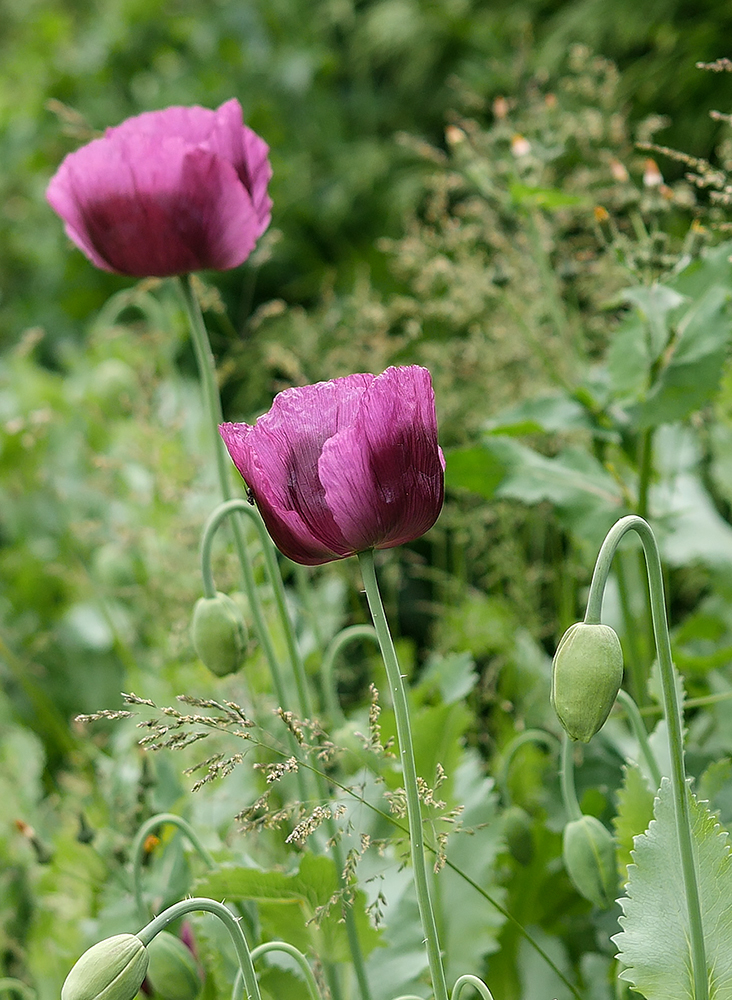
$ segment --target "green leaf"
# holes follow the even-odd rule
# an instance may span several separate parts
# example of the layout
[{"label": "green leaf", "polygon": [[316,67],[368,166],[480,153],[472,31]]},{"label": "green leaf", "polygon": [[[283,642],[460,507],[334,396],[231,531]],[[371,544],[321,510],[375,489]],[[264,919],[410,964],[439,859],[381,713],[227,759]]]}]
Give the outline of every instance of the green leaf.
[{"label": "green leaf", "polygon": [[636,412],[637,426],[642,429],[681,420],[700,408],[711,399],[718,388],[731,331],[730,320],[727,307],[730,295],[727,287],[713,286],[699,300],[695,301],[679,322],[676,340],[665,356],[665,362],[654,384]]},{"label": "green leaf", "polygon": [[492,499],[505,474],[505,469],[498,456],[482,447],[476,447],[457,449],[447,452],[446,457],[445,482],[448,489],[457,489],[468,490],[488,499]]},{"label": "green leaf", "polygon": [[585,203],[586,199],[579,196],[569,194],[558,189],[527,186],[519,183],[510,184],[510,194],[516,204],[534,206],[549,209],[580,205]]},{"label": "green leaf", "polygon": [[501,461],[508,472],[496,491],[497,496],[514,498],[528,504],[549,501],[555,506],[560,522],[578,536],[593,545],[599,545],[606,532],[623,512],[623,498],[620,488],[612,477],[592,455],[579,448],[567,448],[554,458],[548,458],[508,438],[487,438],[484,445]]},{"label": "green leaf", "polygon": [[[318,908],[326,905],[339,889],[339,877],[331,858],[304,853],[301,858],[299,870],[291,874],[233,865],[226,865],[205,875],[194,884],[195,894],[228,899],[252,900],[258,902],[262,927],[273,937],[282,937],[303,950],[311,947],[333,961],[345,960],[350,956],[344,926],[341,922],[341,908],[338,901],[321,921],[310,923]],[[361,897],[358,893],[353,909],[359,928],[359,936],[365,955],[378,943],[380,935],[370,926],[364,910]]]},{"label": "green leaf", "polygon": [[556,394],[526,401],[501,413],[486,424],[485,428],[488,433],[514,436],[535,433],[583,429],[589,430],[593,429],[593,423],[586,409],[577,400],[566,394]]},{"label": "green leaf", "polygon": [[466,697],[474,687],[478,679],[475,669],[475,663],[471,654],[467,652],[443,654],[432,653],[426,663],[419,687],[428,693],[436,689],[445,704],[450,704]]},{"label": "green leaf", "polygon": [[621,881],[625,882],[627,878],[627,866],[632,862],[631,853],[635,837],[645,830],[653,817],[653,808],[654,796],[637,765],[631,762],[623,766],[623,783],[617,795],[617,813],[613,820],[613,824],[617,846],[617,861]]},{"label": "green leaf", "polygon": [[625,289],[621,296],[636,307],[645,321],[650,337],[648,344],[649,359],[653,362],[665,347],[669,337],[670,326],[669,315],[684,302],[684,297],[672,288],[661,284],[655,283],[649,286],[638,286]]},{"label": "green leaf", "polygon": [[[673,796],[670,781],[665,778],[654,804],[654,819],[645,833],[636,838],[626,897],[620,901],[624,914],[620,919],[622,931],[613,938],[619,950],[619,958],[626,967],[621,975],[649,1000],[694,1000],[689,941],[689,926],[675,825]],[[710,1000],[731,1000],[732,992],[732,861],[728,836],[709,809],[689,792],[693,845],[697,872],[706,950],[707,965],[710,970]]]}]

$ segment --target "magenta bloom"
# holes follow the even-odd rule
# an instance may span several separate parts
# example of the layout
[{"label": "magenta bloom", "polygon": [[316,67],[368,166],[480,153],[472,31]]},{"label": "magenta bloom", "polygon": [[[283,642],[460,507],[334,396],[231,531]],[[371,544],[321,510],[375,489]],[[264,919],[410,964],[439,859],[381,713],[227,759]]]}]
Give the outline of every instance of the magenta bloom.
[{"label": "magenta bloom", "polygon": [[65,223],[66,235],[101,269],[137,277],[177,275],[200,269],[226,270],[238,266],[248,257],[270,220],[271,201],[266,192],[271,173],[266,142],[243,124],[240,103],[233,98],[214,111],[200,107],[171,107],[130,118],[65,158],[47,188],[47,200]]},{"label": "magenta bloom", "polygon": [[435,523],[444,499],[444,458],[438,445],[434,397],[429,371],[419,366],[391,367],[378,376],[359,374],[281,392],[274,400],[271,410],[252,425],[225,422],[219,429],[234,462],[253,493],[265,523],[278,548],[292,560],[312,566],[374,548],[389,548],[418,538]]}]

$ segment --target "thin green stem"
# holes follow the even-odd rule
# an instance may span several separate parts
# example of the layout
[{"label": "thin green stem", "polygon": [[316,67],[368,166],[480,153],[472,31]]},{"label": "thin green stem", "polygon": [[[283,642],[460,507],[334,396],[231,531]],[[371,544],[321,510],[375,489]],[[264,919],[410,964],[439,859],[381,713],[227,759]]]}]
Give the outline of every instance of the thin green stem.
[{"label": "thin green stem", "polygon": [[171,923],[187,913],[200,910],[213,913],[224,923],[233,941],[243,976],[245,988],[248,1000],[262,1000],[258,985],[249,947],[239,921],[224,904],[205,897],[195,897],[175,903],[156,917],[136,934],[146,947],[158,933]]},{"label": "thin green stem", "polygon": [[647,732],[637,705],[631,696],[621,688],[618,693],[617,699],[625,708],[630,724],[639,743],[640,749],[652,778],[655,788],[658,789],[661,783],[662,775],[656,759],[649,742]]},{"label": "thin green stem", "polygon": [[373,626],[362,624],[356,624],[343,629],[334,636],[324,653],[321,663],[321,671],[322,691],[326,709],[331,725],[341,725],[346,721],[339,702],[334,673],[335,663],[338,656],[346,646],[355,641],[362,639],[374,640],[378,645],[378,636]]},{"label": "thin green stem", "polygon": [[[210,427],[220,489],[224,501],[231,501],[233,506],[220,516],[226,517],[231,510],[247,512],[247,505],[241,499],[231,500],[233,492],[230,475],[231,463],[219,433],[219,426],[223,419],[214,360],[199,303],[191,279],[190,275],[186,280],[175,279],[187,314],[196,358],[204,403]],[[282,708],[288,707],[278,661],[267,625],[242,527],[237,516],[231,522],[235,545],[241,568],[244,586],[258,639],[267,660],[276,696]],[[249,511],[260,533],[264,532],[265,558],[271,543],[256,511]],[[210,540],[207,567],[204,571],[204,587],[210,590],[214,586],[210,568]],[[308,794],[301,775],[297,779],[301,800],[307,800]],[[216,525],[210,530],[209,537],[220,522],[216,521]]]},{"label": "thin green stem", "polygon": [[380,595],[375,569],[373,549],[358,554],[367,599],[378,637],[392,695],[407,804],[407,813],[412,861],[419,909],[435,996],[435,1000],[448,1000],[447,987],[425,860],[421,810],[407,698],[402,676]]},{"label": "thin green stem", "polygon": [[574,777],[574,746],[567,734],[563,732],[560,774],[560,782],[563,801],[570,822],[581,819],[582,815],[576,793]]},{"label": "thin green stem", "polygon": [[637,511],[638,516],[648,518],[648,498],[653,465],[653,428],[648,428],[642,433],[639,445],[638,465],[639,469]]},{"label": "thin green stem", "polygon": [[15,993],[24,1000],[35,1000],[36,994],[32,988],[23,982],[12,977],[2,977],[0,980],[0,994],[6,992]]},{"label": "thin green stem", "polygon": [[654,635],[661,677],[664,711],[667,725],[671,763],[671,777],[677,834],[688,913],[695,1000],[709,1000],[709,988],[703,927],[691,832],[689,801],[690,797],[685,774],[681,708],[678,700],[666,613],[662,567],[656,539],[648,523],[638,515],[629,515],[616,523],[608,532],[598,556],[589,592],[585,623],[599,623],[603,594],[613,556],[622,537],[629,531],[636,531],[643,545],[646,560]]},{"label": "thin green stem", "polygon": [[469,985],[474,987],[484,1000],[494,1000],[491,991],[483,981],[474,975],[466,974],[459,977],[454,984],[451,996],[451,1000],[458,1000],[465,986]]},{"label": "thin green stem", "polygon": [[316,980],[311,967],[305,956],[295,947],[285,941],[271,941],[261,944],[252,950],[251,957],[253,964],[260,957],[271,952],[276,951],[289,955],[295,960],[303,973],[311,1000],[321,1000]]},{"label": "thin green stem", "polygon": [[142,896],[141,880],[142,868],[142,859],[145,852],[145,841],[150,834],[161,826],[167,824],[176,826],[188,839],[208,869],[215,868],[215,862],[191,825],[181,817],[171,813],[160,813],[150,818],[140,826],[134,839],[131,850],[133,862],[133,890],[139,918],[144,921],[147,917],[147,911]]}]

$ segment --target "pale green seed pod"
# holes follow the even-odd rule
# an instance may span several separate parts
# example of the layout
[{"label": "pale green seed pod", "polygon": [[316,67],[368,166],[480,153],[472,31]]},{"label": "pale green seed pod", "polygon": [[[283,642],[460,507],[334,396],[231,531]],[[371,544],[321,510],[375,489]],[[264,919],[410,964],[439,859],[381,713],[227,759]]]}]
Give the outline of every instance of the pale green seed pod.
[{"label": "pale green seed pod", "polygon": [[616,699],[623,678],[623,657],[620,642],[614,630],[607,625],[582,623],[571,625],[561,640],[553,659],[551,695],[552,704],[563,727],[572,739],[587,742],[604,724]]},{"label": "pale green seed pod", "polygon": [[202,990],[202,982],[194,956],[181,939],[163,930],[148,944],[149,962],[147,979],[155,994],[164,1000],[196,1000]]},{"label": "pale green seed pod", "polygon": [[223,676],[235,672],[241,666],[247,642],[247,629],[238,605],[225,594],[218,593],[214,598],[199,598],[194,608],[191,629],[191,637],[195,651],[204,664],[217,676]]},{"label": "pale green seed pod", "polygon": [[603,909],[610,907],[615,899],[617,892],[617,869],[615,844],[612,836],[605,826],[595,817],[585,815],[567,824],[563,834],[563,857],[566,870],[577,891],[586,899]]},{"label": "pale green seed pod", "polygon": [[135,934],[119,934],[99,942],[84,953],[68,974],[61,991],[61,1000],[133,1000],[141,986],[148,968],[148,955],[146,947]]}]

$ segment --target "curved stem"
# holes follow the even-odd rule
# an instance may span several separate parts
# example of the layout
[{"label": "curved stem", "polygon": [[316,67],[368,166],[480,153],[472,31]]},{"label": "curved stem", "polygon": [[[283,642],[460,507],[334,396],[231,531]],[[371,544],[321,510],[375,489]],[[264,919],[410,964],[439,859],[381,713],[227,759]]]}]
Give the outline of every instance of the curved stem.
[{"label": "curved stem", "polygon": [[496,773],[496,783],[502,794],[504,801],[508,804],[512,803],[508,785],[509,771],[513,758],[518,750],[527,743],[543,743],[548,749],[552,749],[559,741],[554,734],[539,729],[529,729],[516,735],[508,744],[502,755],[500,765]]},{"label": "curved stem", "polygon": [[238,919],[223,904],[208,898],[194,897],[174,904],[156,917],[136,934],[146,947],[157,934],[173,921],[188,913],[199,910],[213,913],[225,924],[234,944],[242,973],[248,1000],[262,1000],[249,948]]},{"label": "curved stem", "polygon": [[330,723],[337,725],[343,724],[346,720],[339,703],[334,675],[335,662],[338,656],[345,647],[352,642],[361,639],[369,639],[375,641],[378,645],[378,636],[373,626],[362,624],[356,624],[345,628],[335,635],[326,649],[321,664],[321,672],[323,696]]},{"label": "curved stem", "polygon": [[425,860],[421,812],[407,698],[399,665],[380,595],[375,570],[373,549],[358,554],[367,599],[377,633],[390,687],[395,715],[406,797],[412,861],[419,909],[428,957],[435,1000],[448,1000],[447,988]]},{"label": "curved stem", "polygon": [[[230,461],[218,429],[223,418],[215,371],[215,364],[199,304],[189,276],[187,280],[175,279],[188,317],[205,407],[210,426],[220,488],[224,501],[231,500],[233,492],[230,476]],[[232,518],[232,528],[236,549],[241,567],[245,591],[248,598],[257,636],[265,654],[272,677],[276,695],[284,708],[287,704],[278,691],[282,687],[277,658],[266,623],[241,525],[237,518]],[[237,505],[236,510],[246,509]]]},{"label": "curved stem", "polygon": [[[260,515],[246,500],[240,498],[227,501],[218,506],[211,514],[204,528],[201,549],[201,564],[204,586],[211,590],[211,596],[216,593],[211,568],[210,552],[214,534],[223,519],[233,513],[241,513],[251,518],[258,532],[265,557],[266,571],[274,592],[277,610],[286,640],[297,689],[299,714],[304,718],[312,717],[312,710],[304,667],[287,607],[283,582],[273,546]],[[363,956],[353,913],[348,907],[344,915],[349,946],[362,1000],[370,1000],[370,994]],[[325,823],[329,839],[332,843],[332,855],[339,873],[343,871],[344,861],[333,820],[329,820]],[[285,687],[274,656],[270,663],[275,692],[281,707],[286,708],[287,702]],[[320,801],[325,801],[328,796],[324,777],[316,775],[317,794]],[[302,801],[309,798],[302,773],[298,768],[298,779]],[[334,968],[331,977],[336,995],[338,990]],[[289,735],[297,758],[297,745],[293,735]]]},{"label": "curved stem", "polygon": [[289,955],[295,960],[302,971],[307,984],[311,1000],[321,1000],[316,980],[311,967],[305,956],[295,947],[284,941],[272,941],[261,944],[252,950],[251,957],[253,964],[261,956],[273,951],[278,951]]},{"label": "curved stem", "polygon": [[691,832],[688,788],[685,775],[681,709],[677,693],[666,612],[661,560],[654,534],[648,523],[638,515],[629,515],[616,523],[607,534],[599,553],[589,591],[585,622],[599,624],[603,593],[613,556],[622,537],[629,531],[636,531],[642,543],[646,560],[654,635],[661,677],[664,711],[667,725],[671,760],[671,776],[677,836],[689,919],[691,954],[695,1000],[709,1000],[709,988],[703,927]]},{"label": "curved stem", "polygon": [[195,849],[207,867],[211,869],[215,867],[215,863],[212,857],[201,841],[194,829],[181,817],[171,813],[160,813],[148,819],[138,830],[133,842],[131,851],[133,862],[133,889],[139,917],[142,921],[148,917],[142,896],[141,883],[141,870],[145,841],[152,831],[165,824],[173,825],[180,829]]},{"label": "curved stem", "polygon": [[474,975],[467,974],[459,977],[454,984],[451,996],[451,1000],[458,1000],[461,993],[465,986],[472,985],[480,994],[483,1000],[494,1000],[491,991],[483,981]]},{"label": "curved stem", "polygon": [[660,787],[662,775],[655,756],[650,745],[647,732],[637,705],[628,692],[621,688],[618,693],[617,699],[624,707],[627,713],[629,722],[638,741],[640,749],[650,773],[656,790]]},{"label": "curved stem", "polygon": [[567,734],[563,732],[560,777],[562,797],[570,821],[580,819],[582,814],[576,794],[574,775],[574,748]]},{"label": "curved stem", "polygon": [[15,993],[25,1000],[35,1000],[36,994],[32,988],[23,982],[12,977],[0,977],[0,994],[7,992]]}]

